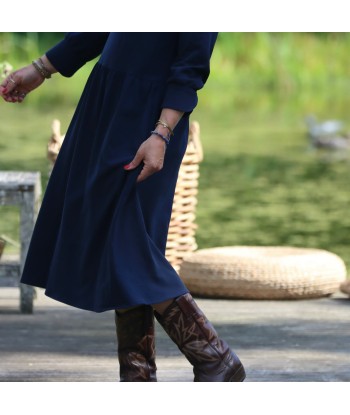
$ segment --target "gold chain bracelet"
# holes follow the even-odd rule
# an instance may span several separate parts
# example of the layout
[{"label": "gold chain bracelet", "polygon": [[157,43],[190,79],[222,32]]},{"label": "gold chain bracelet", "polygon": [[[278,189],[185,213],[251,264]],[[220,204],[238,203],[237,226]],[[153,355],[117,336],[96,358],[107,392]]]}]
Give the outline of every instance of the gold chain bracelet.
[{"label": "gold chain bracelet", "polygon": [[167,128],[171,136],[175,135],[174,134],[173,130],[172,130],[168,124],[163,121],[159,119],[156,124],[156,126],[161,125],[165,128]]}]

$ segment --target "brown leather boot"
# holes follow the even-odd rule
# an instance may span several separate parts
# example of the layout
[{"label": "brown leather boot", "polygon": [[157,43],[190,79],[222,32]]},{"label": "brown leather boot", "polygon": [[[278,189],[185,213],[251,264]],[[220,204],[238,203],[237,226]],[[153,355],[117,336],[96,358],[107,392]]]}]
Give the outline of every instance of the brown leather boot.
[{"label": "brown leather boot", "polygon": [[162,315],[156,312],[155,315],[158,321],[188,360],[193,365],[194,379],[195,382],[242,382],[245,378],[245,371],[243,366],[236,354],[231,350],[225,341],[219,339],[218,335],[214,328],[197,305],[190,294],[188,293],[175,299]]},{"label": "brown leather boot", "polygon": [[156,382],[155,347],[154,318],[153,308],[150,306],[144,305],[124,311],[115,311],[116,330],[118,343],[118,356],[120,367],[120,382]]}]

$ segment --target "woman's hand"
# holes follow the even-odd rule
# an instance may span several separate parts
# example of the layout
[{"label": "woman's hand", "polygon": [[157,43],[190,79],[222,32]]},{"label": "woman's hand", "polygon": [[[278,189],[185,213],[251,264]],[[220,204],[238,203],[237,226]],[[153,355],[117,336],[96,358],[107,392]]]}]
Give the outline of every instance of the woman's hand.
[{"label": "woman's hand", "polygon": [[[151,175],[159,171],[163,168],[164,158],[167,143],[160,137],[158,135],[152,134],[148,139],[141,144],[132,162],[125,166],[124,167],[125,170],[131,170],[135,168],[143,161],[144,165],[142,170],[137,179],[137,182],[141,182]],[[183,115],[183,112],[167,108],[163,108],[160,115],[161,124],[156,126],[155,131],[164,137],[168,136],[170,131],[174,129]],[[168,127],[164,126],[165,123]]]},{"label": "woman's hand", "polygon": [[25,98],[28,93],[35,89],[43,83],[45,79],[35,68],[33,65],[29,65],[16,71],[7,76],[0,86],[0,96],[2,96],[5,101],[15,103],[21,103]]},{"label": "woman's hand", "polygon": [[163,166],[165,153],[166,149],[166,143],[159,137],[155,135],[151,135],[147,140],[142,143],[137,152],[133,160],[128,165],[124,166],[124,170],[133,170],[143,162],[144,164],[143,168],[137,179],[137,182],[141,182],[151,175],[161,170]]}]

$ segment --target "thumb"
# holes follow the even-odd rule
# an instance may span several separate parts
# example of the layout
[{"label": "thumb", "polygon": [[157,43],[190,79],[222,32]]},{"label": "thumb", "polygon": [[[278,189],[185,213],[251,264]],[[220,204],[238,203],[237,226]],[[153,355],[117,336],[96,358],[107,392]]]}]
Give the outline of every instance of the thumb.
[{"label": "thumb", "polygon": [[127,170],[131,170],[137,167],[143,161],[143,157],[140,151],[138,151],[135,156],[133,160],[128,164],[124,166],[124,169]]}]

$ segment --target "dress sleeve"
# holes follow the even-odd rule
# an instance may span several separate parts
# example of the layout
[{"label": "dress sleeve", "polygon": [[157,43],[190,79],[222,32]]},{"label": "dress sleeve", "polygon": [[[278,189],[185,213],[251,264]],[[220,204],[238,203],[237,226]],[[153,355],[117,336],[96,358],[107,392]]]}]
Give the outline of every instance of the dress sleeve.
[{"label": "dress sleeve", "polygon": [[196,32],[186,33],[179,33],[178,50],[176,58],[171,67],[170,75],[167,80],[167,85],[162,105],[162,108],[169,108],[188,113],[192,112],[198,103],[197,91],[203,87],[210,73],[210,59],[218,33],[200,33]]},{"label": "dress sleeve", "polygon": [[90,32],[71,32],[66,34],[64,39],[47,51],[46,56],[59,73],[66,77],[70,77],[87,62],[98,56],[102,51],[109,35],[109,33],[101,32],[96,33]]}]

